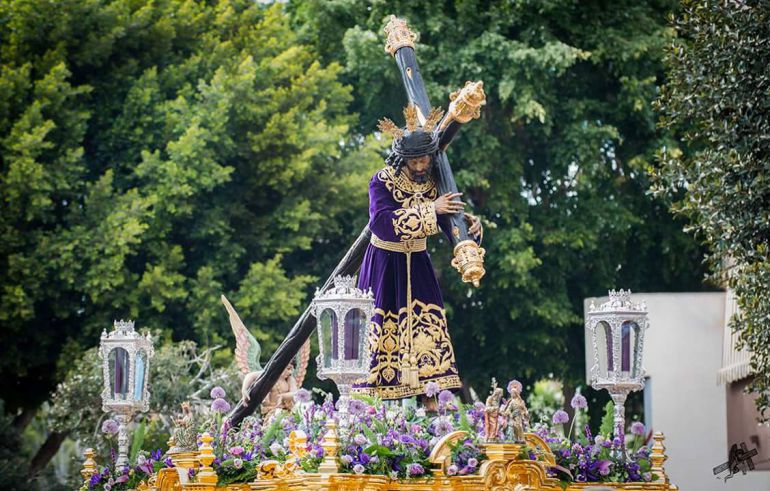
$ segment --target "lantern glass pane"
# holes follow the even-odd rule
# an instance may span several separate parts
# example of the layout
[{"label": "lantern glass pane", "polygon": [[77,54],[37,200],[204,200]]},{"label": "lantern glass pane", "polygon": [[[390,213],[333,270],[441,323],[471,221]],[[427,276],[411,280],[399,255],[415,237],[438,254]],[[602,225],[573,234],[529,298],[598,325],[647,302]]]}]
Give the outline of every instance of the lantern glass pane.
[{"label": "lantern glass pane", "polygon": [[134,400],[139,401],[143,400],[144,391],[146,380],[147,357],[144,350],[139,350],[136,355],[135,364],[134,389]]},{"label": "lantern glass pane", "polygon": [[344,359],[349,360],[358,360],[362,355],[362,342],[364,337],[365,327],[367,321],[365,312],[357,307],[349,310],[345,316],[344,329],[345,342]]},{"label": "lantern glass pane", "polygon": [[128,353],[124,348],[116,347],[110,351],[109,356],[110,382],[111,396],[113,400],[125,400],[129,393],[128,383],[129,371],[129,358]]},{"label": "lantern glass pane", "polygon": [[324,356],[323,364],[325,368],[331,368],[332,360],[338,360],[338,324],[336,312],[331,309],[325,309],[320,316],[320,333]]},{"label": "lantern glass pane", "polygon": [[613,343],[611,327],[607,322],[601,321],[595,326],[598,353],[599,377],[606,377],[609,372],[613,371],[614,367],[613,354]]},{"label": "lantern glass pane", "polygon": [[636,368],[634,366],[634,354],[636,350],[637,344],[638,325],[634,322],[630,321],[624,321],[621,325],[621,370],[627,373],[634,372],[630,375],[635,377]]}]

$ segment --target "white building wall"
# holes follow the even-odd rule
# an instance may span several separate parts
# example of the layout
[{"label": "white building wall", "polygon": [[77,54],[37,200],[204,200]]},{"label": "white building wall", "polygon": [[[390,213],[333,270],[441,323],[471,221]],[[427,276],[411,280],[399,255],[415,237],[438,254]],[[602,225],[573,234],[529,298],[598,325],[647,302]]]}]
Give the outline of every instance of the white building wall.
[{"label": "white building wall", "polygon": [[[650,326],[645,335],[643,364],[651,380],[649,397],[652,430],[664,432],[668,458],[665,467],[671,480],[683,490],[770,491],[770,472],[750,472],[745,476],[739,474],[725,483],[714,476],[712,468],[727,460],[726,397],[725,387],[716,383],[716,375],[721,366],[723,334],[725,318],[725,294],[721,292],[699,293],[653,293],[631,294],[634,302],[646,301],[648,307]],[[586,365],[588,371],[593,363],[590,336],[586,333]],[[584,303],[585,310],[592,301],[598,305],[608,298],[587,298]]]}]

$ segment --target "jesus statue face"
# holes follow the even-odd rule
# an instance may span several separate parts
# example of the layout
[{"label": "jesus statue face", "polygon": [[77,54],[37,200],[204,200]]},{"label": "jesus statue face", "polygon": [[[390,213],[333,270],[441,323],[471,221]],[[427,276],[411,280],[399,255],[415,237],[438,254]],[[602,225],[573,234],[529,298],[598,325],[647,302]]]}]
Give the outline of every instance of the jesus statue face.
[{"label": "jesus statue face", "polygon": [[417,158],[408,160],[406,166],[408,177],[412,180],[418,183],[422,183],[426,182],[429,176],[429,172],[431,167],[431,158],[428,154]]}]

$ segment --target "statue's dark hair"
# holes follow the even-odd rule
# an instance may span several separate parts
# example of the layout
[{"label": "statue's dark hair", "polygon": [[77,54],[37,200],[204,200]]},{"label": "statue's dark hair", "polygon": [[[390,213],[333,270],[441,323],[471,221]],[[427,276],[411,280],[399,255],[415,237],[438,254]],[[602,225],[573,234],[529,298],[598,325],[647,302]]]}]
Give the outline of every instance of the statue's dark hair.
[{"label": "statue's dark hair", "polygon": [[419,129],[409,132],[405,132],[404,136],[393,140],[390,154],[386,159],[386,163],[394,168],[396,175],[400,174],[401,170],[406,164],[408,160],[428,155],[433,159],[438,152],[439,142],[439,138],[436,134]]}]

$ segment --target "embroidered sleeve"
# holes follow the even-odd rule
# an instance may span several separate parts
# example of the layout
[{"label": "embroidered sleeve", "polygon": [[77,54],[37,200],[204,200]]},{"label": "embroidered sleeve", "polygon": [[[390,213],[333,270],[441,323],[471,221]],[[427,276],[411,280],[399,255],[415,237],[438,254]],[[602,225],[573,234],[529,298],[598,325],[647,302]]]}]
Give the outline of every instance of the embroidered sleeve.
[{"label": "embroidered sleeve", "polygon": [[409,207],[403,207],[394,198],[392,194],[376,176],[371,181],[369,190],[370,200],[370,228],[375,235],[384,240],[393,241],[409,240],[426,237],[439,231],[435,207],[432,201],[419,203]]}]

